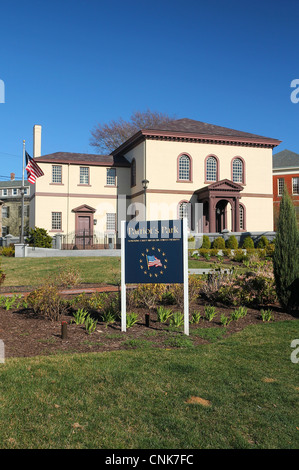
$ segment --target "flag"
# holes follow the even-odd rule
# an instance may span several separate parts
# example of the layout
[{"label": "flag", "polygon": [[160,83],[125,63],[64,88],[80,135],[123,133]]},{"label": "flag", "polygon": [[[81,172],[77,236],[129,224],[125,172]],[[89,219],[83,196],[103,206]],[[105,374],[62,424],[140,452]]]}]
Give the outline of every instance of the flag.
[{"label": "flag", "polygon": [[162,264],[160,260],[154,256],[147,256],[148,263],[148,267],[157,266],[155,267],[162,266]]},{"label": "flag", "polygon": [[36,179],[37,178],[44,175],[43,171],[41,169],[29,154],[25,150],[26,164],[27,178],[30,183],[33,184],[35,183]]}]

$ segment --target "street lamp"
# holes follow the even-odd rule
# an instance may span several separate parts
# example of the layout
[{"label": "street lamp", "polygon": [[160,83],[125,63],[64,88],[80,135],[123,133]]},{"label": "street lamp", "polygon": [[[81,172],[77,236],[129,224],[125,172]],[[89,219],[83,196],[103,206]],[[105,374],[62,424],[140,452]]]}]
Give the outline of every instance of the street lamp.
[{"label": "street lamp", "polygon": [[143,179],[145,180],[142,180],[142,184],[144,191],[144,207],[145,205],[144,214],[144,218],[146,221],[146,191],[148,187],[149,181],[147,179]]}]

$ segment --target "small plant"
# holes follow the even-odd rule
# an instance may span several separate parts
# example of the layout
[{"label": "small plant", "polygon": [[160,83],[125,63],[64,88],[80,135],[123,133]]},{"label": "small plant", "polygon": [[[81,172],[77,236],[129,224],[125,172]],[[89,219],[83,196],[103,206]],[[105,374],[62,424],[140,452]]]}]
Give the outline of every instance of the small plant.
[{"label": "small plant", "polygon": [[191,323],[198,324],[200,320],[201,316],[201,313],[199,311],[195,311],[192,313],[191,322]]},{"label": "small plant", "polygon": [[208,321],[212,321],[213,319],[216,315],[216,310],[214,306],[205,306],[204,310],[205,314],[205,317]]},{"label": "small plant", "polygon": [[240,306],[232,312],[231,317],[231,319],[236,321],[240,319],[240,318],[244,318],[247,314],[247,308],[242,306]]},{"label": "small plant", "polygon": [[201,248],[206,249],[210,249],[211,247],[211,243],[209,237],[207,235],[203,235],[203,239],[202,246]]},{"label": "small plant", "polygon": [[76,324],[77,325],[83,325],[85,322],[86,318],[88,314],[89,313],[85,310],[86,309],[80,308],[73,314],[74,318],[73,320]]},{"label": "small plant", "polygon": [[194,347],[194,344],[192,340],[188,338],[182,337],[173,337],[168,340],[165,341],[165,345],[168,346],[176,348],[190,348]]},{"label": "small plant", "polygon": [[134,312],[127,314],[126,319],[126,324],[127,328],[129,328],[133,326],[138,320],[138,315]]},{"label": "small plant", "polygon": [[96,328],[97,324],[97,321],[95,320],[88,314],[85,319],[85,322],[84,322],[87,333],[90,334],[94,332]]},{"label": "small plant", "polygon": [[262,309],[261,312],[261,317],[263,321],[264,322],[273,320],[274,318],[272,314],[272,310],[270,309],[265,309],[267,310]]},{"label": "small plant", "polygon": [[227,326],[229,325],[232,320],[232,319],[225,315],[226,314],[221,314],[220,321],[222,325],[226,327]]},{"label": "small plant", "polygon": [[170,323],[172,326],[179,327],[183,325],[184,321],[184,315],[180,312],[176,312],[172,314],[170,318]]},{"label": "small plant", "polygon": [[112,310],[106,310],[102,313],[101,317],[104,323],[106,323],[106,327],[107,329],[108,325],[114,323],[116,319],[116,315],[114,311]]},{"label": "small plant", "polygon": [[238,247],[238,242],[237,238],[233,235],[231,235],[226,242],[226,247],[232,249],[237,249]]},{"label": "small plant", "polygon": [[224,249],[225,247],[225,242],[223,238],[222,237],[218,237],[214,240],[213,244],[213,248],[218,249]]},{"label": "small plant", "polygon": [[157,313],[158,321],[162,323],[166,323],[166,321],[170,318],[172,314],[172,310],[170,309],[166,309],[165,307],[161,306],[157,308]]}]

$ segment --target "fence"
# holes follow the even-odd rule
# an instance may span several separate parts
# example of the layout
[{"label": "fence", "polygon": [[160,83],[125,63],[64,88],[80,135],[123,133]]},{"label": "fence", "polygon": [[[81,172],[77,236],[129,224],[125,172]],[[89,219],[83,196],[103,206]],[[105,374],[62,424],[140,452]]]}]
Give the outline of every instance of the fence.
[{"label": "fence", "polygon": [[57,235],[53,237],[55,240],[55,248],[59,248],[63,250],[85,250],[108,249],[114,249],[119,248],[116,235],[115,233],[93,233],[88,230],[82,230],[84,231],[74,232],[69,234],[63,235]]}]

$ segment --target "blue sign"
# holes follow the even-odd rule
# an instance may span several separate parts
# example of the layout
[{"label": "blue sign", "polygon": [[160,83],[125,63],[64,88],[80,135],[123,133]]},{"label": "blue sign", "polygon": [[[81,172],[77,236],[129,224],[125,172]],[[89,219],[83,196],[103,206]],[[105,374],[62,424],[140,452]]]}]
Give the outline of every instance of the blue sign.
[{"label": "blue sign", "polygon": [[154,221],[130,222],[126,223],[125,254],[125,283],[184,283],[183,258],[183,229],[182,220],[167,220],[165,221]]}]

